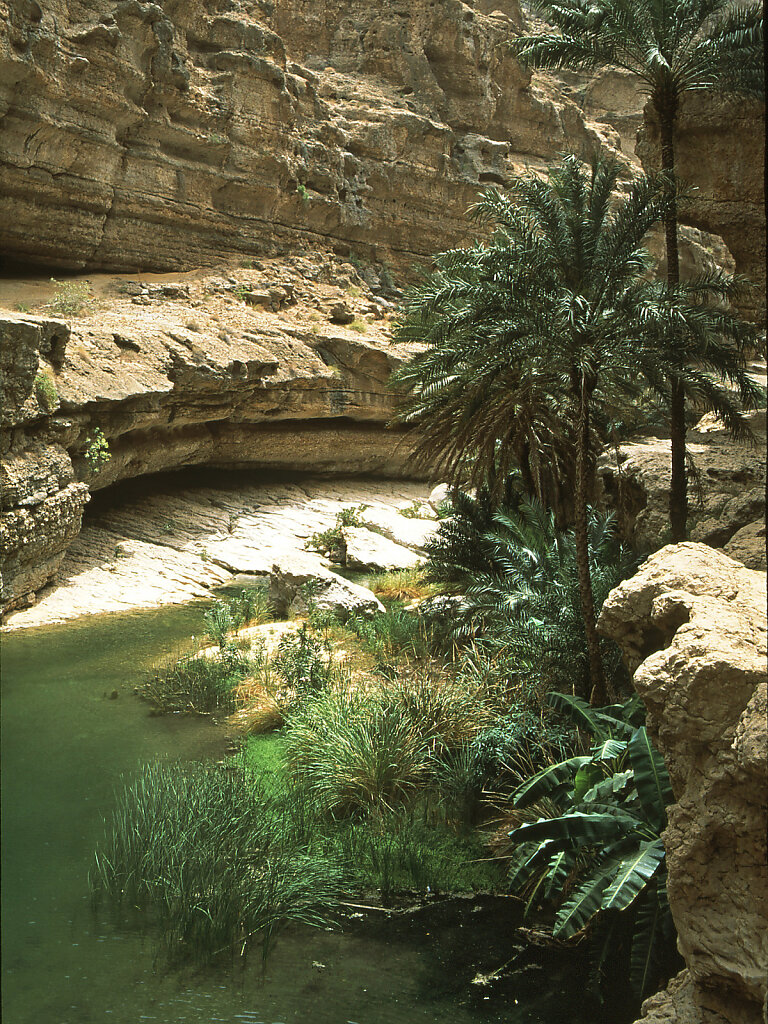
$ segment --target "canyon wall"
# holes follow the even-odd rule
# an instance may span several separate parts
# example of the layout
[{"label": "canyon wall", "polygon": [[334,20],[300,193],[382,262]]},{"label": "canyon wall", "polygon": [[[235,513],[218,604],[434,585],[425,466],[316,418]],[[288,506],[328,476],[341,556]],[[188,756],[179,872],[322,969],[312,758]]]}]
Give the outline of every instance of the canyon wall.
[{"label": "canyon wall", "polygon": [[[305,250],[329,243],[346,253],[409,270],[414,261],[467,239],[466,210],[483,184],[500,184],[527,165],[538,169],[564,149],[587,156],[602,149],[635,166],[634,141],[643,102],[633,82],[616,72],[592,81],[581,76],[530,74],[522,69],[504,45],[524,24],[517,0],[388,0],[209,0],[205,3],[91,0],[0,0],[0,251],[8,260],[78,269],[188,269],[234,256]],[[727,238],[741,268],[759,280],[764,263],[760,234],[760,109],[743,105],[685,119],[680,170],[701,191],[691,221]]]},{"label": "canyon wall", "polygon": [[474,6],[455,0],[391,0],[386,5],[357,0],[231,0],[143,2],[0,0],[0,250],[15,259],[71,268],[136,269],[187,269],[225,257],[309,248],[330,240],[342,250],[404,266],[467,237],[465,212],[483,183],[500,183],[529,161],[538,166],[564,148],[587,153],[610,144],[611,130],[587,125],[577,106],[554,89],[534,84],[502,45],[522,22],[516,0]]},{"label": "canyon wall", "polygon": [[[370,474],[399,477],[418,475],[408,463],[408,447],[397,429],[385,429],[394,412],[395,395],[388,380],[409,350],[389,345],[385,298],[375,297],[354,267],[318,253],[312,261],[300,258],[232,271],[226,277],[193,275],[185,281],[152,283],[117,280],[113,296],[91,301],[81,314],[66,321],[19,313],[0,315],[3,432],[0,447],[0,561],[3,571],[2,608],[9,610],[29,602],[55,575],[68,546],[78,532],[89,492],[138,476],[190,466],[244,467],[257,474],[292,471],[328,474]],[[108,447],[108,459],[99,459],[99,435]]]},{"label": "canyon wall", "polygon": [[647,707],[649,732],[668,766],[674,794],[664,838],[668,868],[668,895],[686,968],[664,992],[646,1001],[643,1013],[644,1024],[759,1024],[768,975],[768,864],[766,858],[768,779],[768,730],[766,718],[766,576],[702,544],[687,543],[663,548],[651,556],[635,576],[610,593],[599,620],[599,631],[617,641],[634,675],[634,685]]}]

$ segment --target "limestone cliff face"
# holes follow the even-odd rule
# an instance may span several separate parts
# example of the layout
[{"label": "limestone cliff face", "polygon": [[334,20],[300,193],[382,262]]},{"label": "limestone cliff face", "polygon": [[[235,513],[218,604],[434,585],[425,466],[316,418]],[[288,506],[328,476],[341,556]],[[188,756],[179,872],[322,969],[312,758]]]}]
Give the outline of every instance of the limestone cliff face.
[{"label": "limestone cliff face", "polygon": [[651,556],[637,574],[610,594],[600,618],[600,631],[618,641],[634,674],[634,685],[648,707],[648,728],[668,765],[675,797],[664,838],[669,871],[668,893],[686,969],[664,993],[647,1001],[644,1010],[646,1024],[756,1024],[760,1021],[768,974],[768,867],[766,863],[766,801],[768,794],[768,733],[766,725],[766,577],[701,544],[689,543],[667,547]]},{"label": "limestone cliff face", "polygon": [[0,0],[0,250],[18,258],[73,268],[189,269],[224,255],[262,253],[330,239],[365,256],[404,264],[466,238],[465,212],[483,182],[500,183],[527,160],[536,164],[565,148],[588,152],[607,141],[570,100],[535,85],[501,44],[521,23],[516,0],[471,4],[453,0],[272,0],[212,0],[208,3],[93,0],[87,5],[71,0]]},{"label": "limestone cliff face", "polygon": [[[763,178],[765,135],[763,128],[765,103],[741,97],[720,98],[706,91],[686,95],[681,108],[676,149],[676,168],[678,176],[692,189],[681,214],[687,223],[722,237],[735,260],[737,269],[757,286],[741,304],[745,312],[764,317],[766,276],[764,183]],[[647,130],[640,134],[637,151],[645,166],[651,168],[659,164],[659,133],[651,108],[645,110]]]},{"label": "limestone cliff face", "polygon": [[[319,473],[360,473],[408,477],[408,449],[397,431],[384,429],[395,408],[388,377],[405,356],[388,345],[384,315],[385,299],[375,300],[354,267],[318,257],[312,262],[296,259],[228,273],[228,278],[193,275],[191,280],[143,287],[137,282],[118,283],[124,293],[99,301],[91,313],[67,322],[10,312],[0,318],[0,355],[3,372],[3,433],[0,478],[0,560],[3,570],[3,608],[19,607],[54,577],[68,545],[77,534],[89,492],[132,477],[188,466],[248,467],[253,470],[289,470]],[[110,459],[99,466],[87,457],[98,428],[110,448]],[[353,324],[333,324],[333,317]]]},{"label": "limestone cliff face", "polygon": [[[766,569],[765,547],[766,415],[762,409],[746,417],[753,436],[748,440],[734,439],[710,413],[687,435],[687,451],[696,471],[689,487],[689,526],[691,539],[720,548],[752,569]],[[668,529],[670,476],[670,440],[650,437],[623,443],[618,451],[607,450],[597,466],[606,503],[616,509],[623,534],[638,550],[653,550]]]}]

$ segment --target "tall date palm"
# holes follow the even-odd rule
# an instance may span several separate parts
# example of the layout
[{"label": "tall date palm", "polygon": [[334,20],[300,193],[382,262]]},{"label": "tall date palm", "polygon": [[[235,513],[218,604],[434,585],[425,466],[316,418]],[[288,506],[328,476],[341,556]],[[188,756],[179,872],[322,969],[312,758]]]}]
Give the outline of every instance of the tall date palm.
[{"label": "tall date palm", "polygon": [[[606,688],[596,628],[588,543],[588,503],[595,487],[594,414],[598,409],[636,395],[641,381],[668,401],[668,377],[678,376],[735,429],[741,421],[735,393],[718,385],[709,369],[735,382],[742,402],[755,398],[740,352],[755,332],[723,309],[700,298],[728,295],[733,285],[722,275],[670,288],[649,278],[650,259],[642,243],[647,232],[666,212],[671,196],[668,180],[643,177],[634,180],[621,198],[615,193],[619,172],[612,162],[585,168],[573,156],[550,169],[548,182],[529,175],[514,179],[506,196],[489,188],[473,211],[477,218],[496,225],[491,240],[437,256],[435,271],[408,295],[396,330],[396,340],[421,342],[421,350],[396,375],[407,394],[399,419],[416,427],[415,455],[428,464],[484,484],[495,472],[526,461],[532,492],[546,500],[546,481],[561,472],[573,481],[572,510],[580,599],[588,650],[592,701],[605,702]],[[673,326],[676,343],[667,344]]]},{"label": "tall date palm", "polygon": [[[681,97],[691,90],[712,90],[758,94],[764,91],[762,3],[757,2],[735,3],[730,0],[533,0],[532,7],[561,32],[519,37],[511,45],[522,63],[535,68],[598,70],[615,66],[634,73],[643,83],[659,124],[662,171],[675,171],[675,140]],[[671,382],[671,451],[670,524],[673,541],[686,540],[687,506],[685,392],[683,379],[674,376]],[[677,207],[673,197],[664,214],[668,284],[673,287],[680,281]]]}]

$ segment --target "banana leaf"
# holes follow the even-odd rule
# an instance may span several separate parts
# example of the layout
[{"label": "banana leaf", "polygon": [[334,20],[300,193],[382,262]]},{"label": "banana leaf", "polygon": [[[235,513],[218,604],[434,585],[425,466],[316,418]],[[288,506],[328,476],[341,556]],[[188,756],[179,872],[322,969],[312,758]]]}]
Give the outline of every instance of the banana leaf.
[{"label": "banana leaf", "polygon": [[665,885],[662,881],[661,885],[649,887],[639,903],[635,924],[630,960],[630,983],[637,998],[641,999],[657,989],[662,965],[669,967],[670,958],[674,963],[674,952],[676,935],[667,899]]},{"label": "banana leaf", "polygon": [[649,883],[664,860],[665,852],[661,838],[648,842],[644,842],[630,855],[621,862],[615,877],[604,894],[602,908],[606,910],[623,910],[631,904]]},{"label": "banana leaf", "polygon": [[571,896],[561,907],[556,917],[553,933],[555,937],[568,938],[581,931],[598,912],[601,908],[603,892],[609,884],[616,867],[615,861],[605,866],[601,865]]},{"label": "banana leaf", "polygon": [[639,798],[648,821],[659,832],[667,825],[666,806],[674,800],[668,773],[662,757],[652,744],[645,728],[640,726],[633,734],[628,746],[631,765],[635,772],[635,781]]},{"label": "banana leaf", "polygon": [[581,812],[564,814],[556,818],[542,818],[535,822],[525,824],[510,832],[508,836],[516,842],[527,842],[536,839],[566,840],[570,846],[577,847],[584,845],[613,842],[631,832],[637,824],[631,816],[612,813],[603,813],[589,814]]},{"label": "banana leaf", "polygon": [[590,804],[596,802],[604,802],[606,798],[622,792],[634,779],[634,773],[632,768],[622,772],[618,772],[598,783],[585,793],[582,799],[582,804]]},{"label": "banana leaf", "polygon": [[601,741],[608,738],[608,730],[605,723],[601,722],[594,710],[587,702],[575,696],[553,691],[547,695],[548,702],[559,711],[566,715],[578,726],[588,731],[596,740]]},{"label": "banana leaf", "polygon": [[542,842],[532,842],[523,844],[512,856],[508,871],[508,878],[511,889],[521,890],[539,869],[541,870],[552,850],[553,846],[552,841],[546,840]]},{"label": "banana leaf", "polygon": [[549,795],[564,782],[571,782],[579,768],[591,760],[590,756],[576,756],[549,766],[530,778],[515,791],[513,802],[513,807],[523,807],[545,796]]}]

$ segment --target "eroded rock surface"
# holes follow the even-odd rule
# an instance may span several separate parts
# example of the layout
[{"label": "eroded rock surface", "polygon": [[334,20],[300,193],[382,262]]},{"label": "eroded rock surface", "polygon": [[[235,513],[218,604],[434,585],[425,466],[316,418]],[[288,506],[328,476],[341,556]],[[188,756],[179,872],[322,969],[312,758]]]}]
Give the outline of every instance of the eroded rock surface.
[{"label": "eroded rock surface", "polygon": [[10,629],[41,625],[92,613],[117,611],[210,597],[212,588],[246,577],[273,578],[274,596],[286,611],[301,595],[301,586],[315,579],[322,584],[313,599],[322,607],[332,607],[341,614],[381,608],[371,592],[336,575],[319,554],[305,548],[306,541],[315,533],[332,527],[340,510],[364,501],[373,510],[394,514],[426,496],[429,488],[421,483],[364,479],[303,479],[292,482],[264,480],[261,474],[253,473],[213,486],[192,485],[187,474],[181,483],[168,478],[151,493],[124,497],[112,507],[96,507],[62,559],[57,586],[43,593],[35,605],[9,614],[7,625]]},{"label": "eroded rock surface", "polygon": [[[696,475],[689,483],[689,527],[692,540],[719,547],[751,568],[765,569],[766,416],[764,410],[748,416],[754,440],[737,440],[714,423],[709,430],[703,421],[701,429],[688,432],[687,447],[696,468]],[[607,452],[601,459],[598,469],[608,504],[617,509],[623,535],[641,550],[655,548],[669,528],[670,445],[669,439],[649,438],[623,444],[619,452],[619,468],[614,450]]]},{"label": "eroded rock surface", "polygon": [[[211,466],[293,472],[407,477],[411,473],[404,436],[386,427],[394,412],[395,393],[389,387],[390,374],[408,352],[389,344],[389,303],[375,296],[352,264],[318,254],[314,260],[269,261],[220,275],[193,274],[175,282],[114,281],[111,294],[92,300],[82,315],[65,320],[9,311],[0,315],[4,430],[2,442],[0,545],[3,567],[3,608],[21,607],[55,576],[67,546],[77,534],[89,493],[131,478],[189,466]],[[332,309],[341,296],[354,314],[348,326],[332,323]],[[91,451],[100,431],[109,447],[109,460],[95,463]],[[267,306],[248,300],[254,295],[266,294]]]},{"label": "eroded rock surface", "polygon": [[499,183],[526,162],[539,163],[566,149],[587,152],[619,140],[607,125],[589,125],[576,105],[543,80],[534,84],[502,44],[523,23],[517,1],[391,0],[385,4],[351,0],[192,3],[95,0],[86,5],[70,0],[0,0],[0,249],[17,257],[63,266],[114,269],[185,269],[235,253],[254,254],[334,240],[365,255],[401,265],[466,238],[465,211],[482,184]]},{"label": "eroded rock surface", "polygon": [[760,1021],[768,974],[768,867],[765,863],[768,785],[768,730],[766,724],[766,577],[702,544],[688,543],[666,547],[652,555],[635,576],[610,593],[600,618],[599,630],[617,641],[634,673],[634,684],[648,709],[648,727],[668,766],[675,797],[664,838],[669,870],[668,895],[687,969],[666,994],[647,1001],[645,1020],[690,1022],[694,1024],[756,1024]]}]

